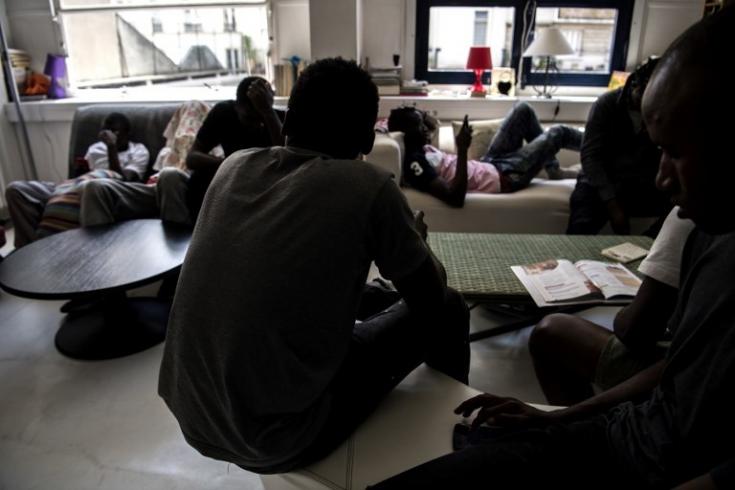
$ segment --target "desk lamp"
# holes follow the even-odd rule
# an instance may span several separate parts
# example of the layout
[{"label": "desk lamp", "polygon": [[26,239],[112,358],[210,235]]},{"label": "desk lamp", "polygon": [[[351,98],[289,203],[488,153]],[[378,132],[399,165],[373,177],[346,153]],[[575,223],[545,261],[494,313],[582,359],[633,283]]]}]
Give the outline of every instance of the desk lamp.
[{"label": "desk lamp", "polygon": [[541,28],[537,31],[533,41],[523,54],[523,57],[533,57],[540,56],[545,57],[545,70],[543,90],[538,94],[543,97],[550,98],[553,91],[553,87],[549,86],[549,67],[551,63],[551,58],[558,55],[562,55],[575,54],[573,49],[559,29],[555,27],[550,27],[546,28]]},{"label": "desk lamp", "polygon": [[475,75],[475,82],[471,90],[471,97],[485,97],[486,91],[482,83],[482,76],[485,70],[492,69],[492,63],[490,47],[486,46],[474,46],[470,48],[466,68],[474,71]]}]

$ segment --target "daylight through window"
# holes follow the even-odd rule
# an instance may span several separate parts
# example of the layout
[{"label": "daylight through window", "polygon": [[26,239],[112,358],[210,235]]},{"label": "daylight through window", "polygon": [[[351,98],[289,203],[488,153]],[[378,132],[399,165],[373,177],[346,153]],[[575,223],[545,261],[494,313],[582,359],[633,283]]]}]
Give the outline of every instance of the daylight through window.
[{"label": "daylight through window", "polygon": [[[266,3],[229,5],[225,2],[196,1],[196,7],[187,7],[193,2],[147,1],[142,9],[141,3],[130,0],[92,0],[66,0],[61,5],[60,11],[69,55],[69,73],[73,84],[78,87],[109,87],[146,84],[185,84],[192,78],[203,84],[209,78],[231,77],[239,80],[243,74],[265,74],[269,39]],[[214,2],[213,7],[201,5]]]}]

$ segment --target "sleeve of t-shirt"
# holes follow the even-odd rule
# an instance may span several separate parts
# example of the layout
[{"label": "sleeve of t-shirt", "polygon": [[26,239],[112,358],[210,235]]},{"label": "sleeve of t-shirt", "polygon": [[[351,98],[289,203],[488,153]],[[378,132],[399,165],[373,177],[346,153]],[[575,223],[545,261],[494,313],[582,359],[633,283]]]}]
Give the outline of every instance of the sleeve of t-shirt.
[{"label": "sleeve of t-shirt", "polygon": [[426,190],[431,182],[438,176],[437,172],[428,161],[423,152],[416,152],[408,155],[404,162],[403,174],[405,182],[417,190]]},{"label": "sleeve of t-shirt", "polygon": [[149,151],[143,144],[131,142],[129,151],[127,153],[127,162],[121,162],[121,167],[133,171],[142,179],[146,172],[148,166],[149,156]]},{"label": "sleeve of t-shirt", "polygon": [[675,207],[667,217],[647,256],[638,267],[639,271],[649,277],[672,287],[679,289],[681,265],[683,250],[689,235],[695,224],[690,220],[678,218],[678,207]]},{"label": "sleeve of t-shirt", "polygon": [[710,474],[717,488],[722,489],[730,489],[735,488],[735,457],[715,468]]},{"label": "sleeve of t-shirt", "polygon": [[213,148],[221,143],[220,133],[222,124],[223,112],[227,109],[221,103],[215,105],[206,116],[200,128],[197,133],[196,138],[202,146],[202,150],[206,153],[212,150]]},{"label": "sleeve of t-shirt", "polygon": [[391,280],[401,279],[416,270],[426,259],[429,253],[427,246],[415,228],[413,214],[404,196],[393,180],[389,179],[384,184],[374,200],[371,211],[369,225],[369,245],[373,259],[382,277]]},{"label": "sleeve of t-shirt", "polygon": [[109,160],[106,145],[100,141],[89,146],[84,158],[88,163],[90,169],[107,169],[109,166]]}]

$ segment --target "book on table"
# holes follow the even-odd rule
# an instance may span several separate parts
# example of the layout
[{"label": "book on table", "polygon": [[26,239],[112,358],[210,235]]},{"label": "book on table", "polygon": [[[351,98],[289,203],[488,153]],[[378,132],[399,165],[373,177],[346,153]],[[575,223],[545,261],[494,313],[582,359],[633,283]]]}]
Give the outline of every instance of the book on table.
[{"label": "book on table", "polygon": [[622,264],[588,260],[582,260],[574,263],[563,259],[552,259],[537,263],[510,267],[529,293],[537,306],[542,307],[593,303],[604,304],[623,304],[631,301],[640,287],[641,280]]}]

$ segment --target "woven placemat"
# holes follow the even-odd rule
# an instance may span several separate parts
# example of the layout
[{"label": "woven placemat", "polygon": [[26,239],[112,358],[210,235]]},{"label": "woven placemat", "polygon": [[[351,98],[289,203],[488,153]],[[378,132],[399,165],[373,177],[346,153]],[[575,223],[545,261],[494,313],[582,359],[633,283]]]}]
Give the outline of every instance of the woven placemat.
[{"label": "woven placemat", "polygon": [[[567,259],[573,262],[585,259],[611,261],[600,254],[602,249],[628,242],[650,250],[652,239],[641,236],[578,236],[556,235],[454,233],[430,233],[428,243],[447,270],[448,284],[468,298],[486,299],[521,298],[528,297],[526,290],[510,269],[511,265],[521,265],[534,263],[549,259]],[[627,268],[636,273],[640,260],[626,264]]]}]

